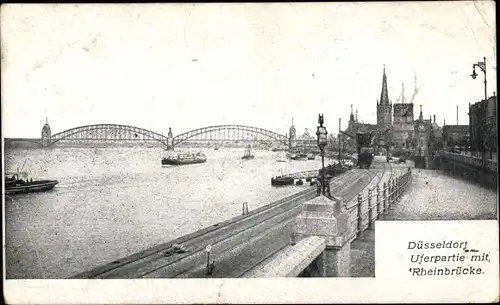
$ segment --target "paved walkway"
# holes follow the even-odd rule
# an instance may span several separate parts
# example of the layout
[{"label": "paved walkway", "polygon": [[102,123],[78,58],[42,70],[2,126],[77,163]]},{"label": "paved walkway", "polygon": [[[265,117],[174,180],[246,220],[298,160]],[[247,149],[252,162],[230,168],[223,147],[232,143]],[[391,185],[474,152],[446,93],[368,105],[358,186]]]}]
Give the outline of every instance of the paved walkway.
[{"label": "paved walkway", "polygon": [[413,179],[411,187],[407,192],[395,206],[393,211],[383,218],[385,220],[474,220],[496,219],[497,213],[497,194],[495,191],[483,188],[461,179],[446,175],[439,171],[414,169],[412,176]]}]

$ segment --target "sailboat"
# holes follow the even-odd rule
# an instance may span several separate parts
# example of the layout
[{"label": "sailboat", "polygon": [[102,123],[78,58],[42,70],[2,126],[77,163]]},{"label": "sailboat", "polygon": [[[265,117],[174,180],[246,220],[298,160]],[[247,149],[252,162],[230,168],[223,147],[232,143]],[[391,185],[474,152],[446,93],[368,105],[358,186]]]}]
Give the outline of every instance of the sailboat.
[{"label": "sailboat", "polygon": [[242,158],[242,159],[247,160],[253,159],[254,157],[253,153],[252,155],[250,149],[250,145],[248,145],[247,150],[246,148],[245,153],[243,157]]}]

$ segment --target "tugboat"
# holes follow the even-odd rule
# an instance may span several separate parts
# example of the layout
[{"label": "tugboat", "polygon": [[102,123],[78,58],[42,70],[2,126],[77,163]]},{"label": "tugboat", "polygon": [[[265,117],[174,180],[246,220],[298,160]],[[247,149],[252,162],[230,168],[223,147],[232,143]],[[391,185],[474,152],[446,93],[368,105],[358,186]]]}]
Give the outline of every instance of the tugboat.
[{"label": "tugboat", "polygon": [[24,179],[20,178],[20,174],[14,174],[10,177],[5,177],[5,193],[8,195],[36,192],[46,191],[52,189],[58,184],[58,180],[42,180]]},{"label": "tugboat", "polygon": [[294,178],[290,177],[286,177],[280,176],[279,177],[275,177],[271,178],[271,185],[274,186],[294,185]]},{"label": "tugboat", "polygon": [[249,160],[254,158],[254,156],[255,155],[251,154],[250,149],[250,145],[248,145],[248,146],[243,157],[241,158],[244,160]]},{"label": "tugboat", "polygon": [[164,157],[161,161],[162,166],[169,165],[185,165],[202,163],[206,162],[207,158],[206,157],[203,153],[188,153],[186,154],[179,154],[175,156]]}]

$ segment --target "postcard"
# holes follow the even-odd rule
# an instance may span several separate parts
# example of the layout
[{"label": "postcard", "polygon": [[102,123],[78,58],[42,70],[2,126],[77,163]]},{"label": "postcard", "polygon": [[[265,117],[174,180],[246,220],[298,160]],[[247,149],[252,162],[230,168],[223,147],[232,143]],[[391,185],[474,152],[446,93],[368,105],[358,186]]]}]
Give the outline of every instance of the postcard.
[{"label": "postcard", "polygon": [[499,276],[497,164],[496,27],[493,1],[406,2],[101,4],[4,4],[1,9],[2,118],[5,300],[12,304],[275,303],[494,302],[499,300]]}]

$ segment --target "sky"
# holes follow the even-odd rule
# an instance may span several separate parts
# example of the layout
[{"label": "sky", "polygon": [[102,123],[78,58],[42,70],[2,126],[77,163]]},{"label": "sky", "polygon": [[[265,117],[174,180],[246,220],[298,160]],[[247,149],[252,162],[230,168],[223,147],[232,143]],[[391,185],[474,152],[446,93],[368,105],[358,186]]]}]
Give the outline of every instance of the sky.
[{"label": "sky", "polygon": [[413,100],[416,118],[422,105],[425,118],[435,114],[438,123],[456,124],[456,107],[459,107],[459,124],[468,124],[468,105],[484,98],[483,73],[477,68],[478,77],[475,81],[470,77],[472,66],[486,56],[487,66],[488,96],[496,92],[495,5],[493,1],[430,2],[330,3],[172,4],[5,4],[1,6],[1,61],[2,133],[4,137],[40,137],[41,129],[47,117],[53,134],[77,126],[108,123],[131,125],[166,134],[171,126],[174,135],[201,127],[225,124],[238,124],[258,127],[285,134],[293,121],[299,135],[307,128],[314,133],[319,113],[324,113],[325,125],[330,133],[338,133],[339,117],[346,128],[351,106],[358,110],[358,120],[366,123],[376,123],[376,101],[380,96],[383,66],[385,65],[390,99],[395,103],[401,94],[404,82],[404,95],[410,101],[417,81],[418,93]]}]

